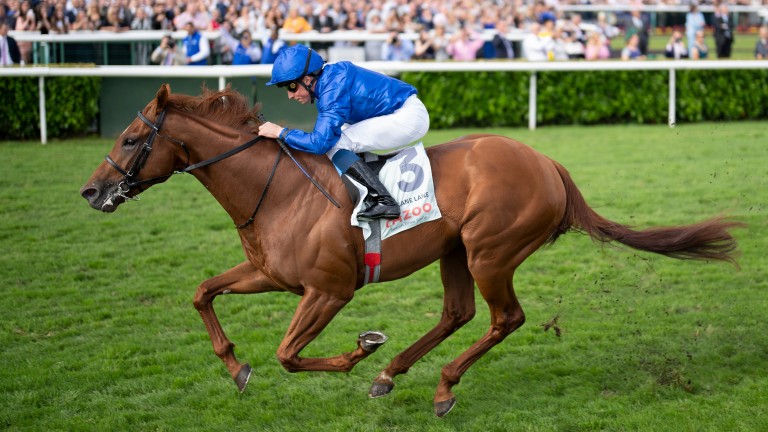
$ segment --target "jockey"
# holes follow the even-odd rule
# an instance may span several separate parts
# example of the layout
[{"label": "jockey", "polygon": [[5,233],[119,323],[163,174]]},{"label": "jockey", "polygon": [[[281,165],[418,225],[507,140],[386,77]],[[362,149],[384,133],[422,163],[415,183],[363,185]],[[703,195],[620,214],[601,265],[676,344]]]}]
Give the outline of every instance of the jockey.
[{"label": "jockey", "polygon": [[356,153],[377,150],[388,150],[407,145],[422,138],[429,128],[429,115],[424,105],[417,97],[417,90],[407,83],[355,65],[346,61],[328,64],[313,50],[303,45],[294,45],[280,53],[274,63],[271,79],[267,84],[286,88],[288,98],[303,104],[317,102],[318,116],[312,132],[286,128],[268,122],[259,127],[259,134],[266,137],[280,139],[293,148],[316,154],[326,154],[340,173],[360,182],[369,192],[365,201],[367,208],[357,214],[360,220],[369,220],[381,218],[395,219],[401,216],[399,206],[369,167]]}]

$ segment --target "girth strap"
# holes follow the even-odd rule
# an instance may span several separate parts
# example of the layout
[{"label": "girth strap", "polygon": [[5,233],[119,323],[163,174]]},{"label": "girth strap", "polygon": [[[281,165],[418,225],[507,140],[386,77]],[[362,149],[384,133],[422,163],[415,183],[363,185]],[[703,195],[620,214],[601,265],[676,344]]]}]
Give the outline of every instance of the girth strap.
[{"label": "girth strap", "polygon": [[370,236],[365,241],[365,249],[364,262],[366,269],[364,284],[378,282],[380,276],[381,254],[381,223],[379,220],[375,220],[370,223],[370,226],[372,231]]}]

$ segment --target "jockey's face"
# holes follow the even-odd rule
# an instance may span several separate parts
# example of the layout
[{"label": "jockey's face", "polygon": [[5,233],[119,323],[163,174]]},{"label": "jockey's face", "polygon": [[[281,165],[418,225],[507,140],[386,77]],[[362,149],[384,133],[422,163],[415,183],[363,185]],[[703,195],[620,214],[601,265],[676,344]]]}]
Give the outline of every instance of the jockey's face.
[{"label": "jockey's face", "polygon": [[[286,87],[287,91],[287,95],[290,100],[294,100],[302,104],[308,104],[311,100],[310,95],[305,86],[297,83],[296,90],[292,92]],[[311,77],[305,76],[300,81],[307,85],[311,81]]]}]

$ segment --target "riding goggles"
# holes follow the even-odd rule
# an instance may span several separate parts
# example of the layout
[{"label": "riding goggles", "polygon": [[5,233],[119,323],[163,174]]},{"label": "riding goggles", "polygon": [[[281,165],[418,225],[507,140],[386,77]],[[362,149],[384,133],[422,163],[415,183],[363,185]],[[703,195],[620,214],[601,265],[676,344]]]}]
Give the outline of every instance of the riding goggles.
[{"label": "riding goggles", "polygon": [[277,86],[281,88],[285,87],[287,91],[291,93],[295,93],[298,90],[299,86],[299,82],[297,81],[289,81],[291,82],[277,84]]}]

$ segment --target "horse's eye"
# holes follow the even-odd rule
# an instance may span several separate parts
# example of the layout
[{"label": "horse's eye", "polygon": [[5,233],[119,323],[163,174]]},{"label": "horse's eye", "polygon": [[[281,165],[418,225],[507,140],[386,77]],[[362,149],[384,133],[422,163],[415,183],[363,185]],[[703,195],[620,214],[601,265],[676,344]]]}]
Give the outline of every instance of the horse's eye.
[{"label": "horse's eye", "polygon": [[123,146],[127,148],[130,148],[136,145],[137,141],[136,139],[132,138],[126,138],[123,143]]}]

